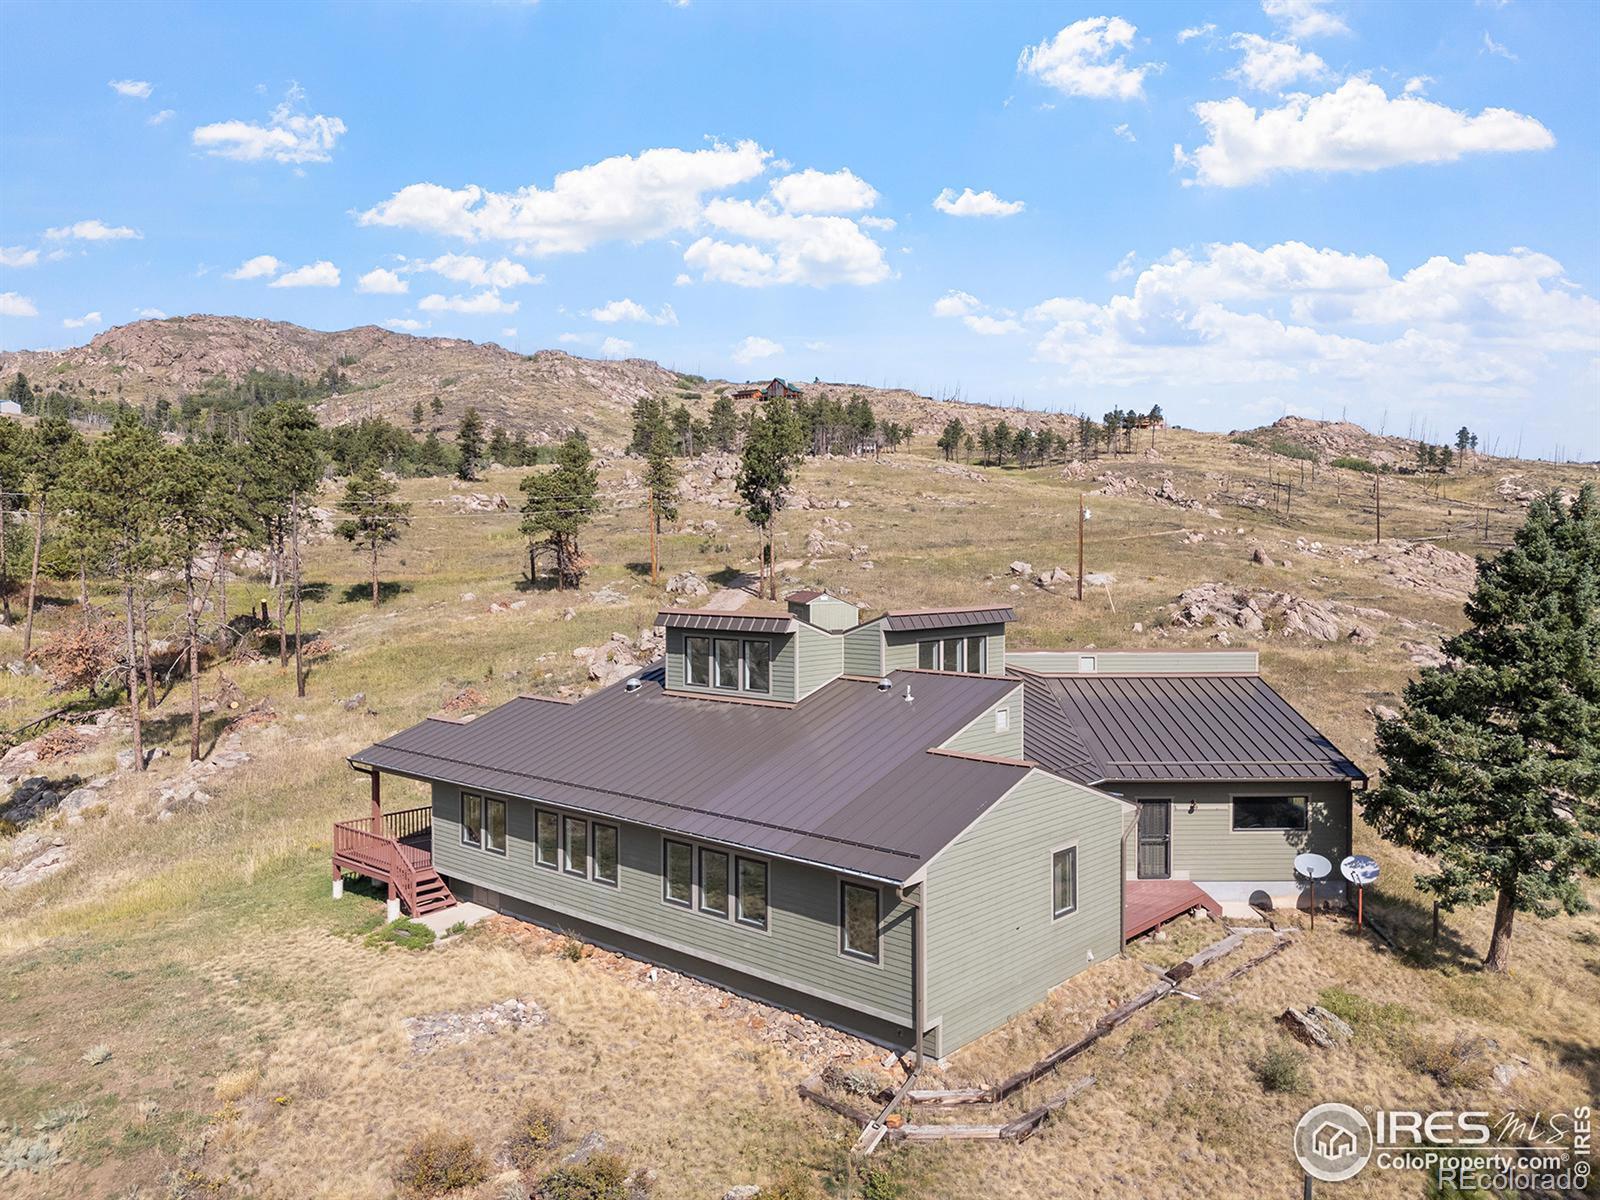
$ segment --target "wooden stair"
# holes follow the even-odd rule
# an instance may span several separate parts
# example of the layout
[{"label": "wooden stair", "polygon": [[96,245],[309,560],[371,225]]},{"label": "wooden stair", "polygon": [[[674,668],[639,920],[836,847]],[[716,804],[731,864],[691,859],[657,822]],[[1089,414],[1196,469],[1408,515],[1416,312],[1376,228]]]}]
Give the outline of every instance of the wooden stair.
[{"label": "wooden stair", "polygon": [[439,874],[429,866],[412,872],[404,893],[404,900],[413,917],[419,916],[453,906],[457,901]]}]

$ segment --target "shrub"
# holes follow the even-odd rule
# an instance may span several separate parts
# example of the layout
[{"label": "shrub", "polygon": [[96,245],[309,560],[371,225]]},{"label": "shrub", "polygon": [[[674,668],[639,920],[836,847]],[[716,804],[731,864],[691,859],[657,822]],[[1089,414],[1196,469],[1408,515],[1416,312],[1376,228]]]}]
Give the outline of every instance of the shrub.
[{"label": "shrub", "polygon": [[584,947],[581,941],[569,936],[563,939],[559,951],[562,957],[570,961],[577,962],[582,960],[584,956]]},{"label": "shrub", "polygon": [[507,1160],[519,1169],[526,1170],[538,1164],[562,1141],[564,1134],[564,1122],[557,1111],[539,1101],[532,1101],[522,1107],[515,1118],[506,1143],[505,1152]]},{"label": "shrub", "polygon": [[1484,1040],[1470,1035],[1459,1035],[1447,1040],[1419,1036],[1412,1039],[1403,1056],[1408,1066],[1418,1072],[1432,1077],[1445,1088],[1479,1089],[1486,1083],[1489,1071]]},{"label": "shrub", "polygon": [[1393,1002],[1376,1002],[1340,987],[1329,987],[1319,994],[1319,1005],[1359,1029],[1391,1028],[1413,1020],[1415,1015],[1404,1005]]},{"label": "shrub", "polygon": [[435,940],[435,935],[429,927],[418,922],[404,918],[381,926],[367,936],[366,944],[373,947],[386,949],[390,946],[399,946],[413,950],[421,950],[429,948]]},{"label": "shrub", "polygon": [[818,1200],[820,1193],[814,1177],[796,1166],[789,1166],[771,1183],[762,1187],[754,1200]]},{"label": "shrub", "polygon": [[869,1163],[863,1168],[859,1178],[861,1200],[898,1200],[902,1191],[901,1181],[891,1169],[879,1163]]},{"label": "shrub", "polygon": [[1306,1085],[1303,1069],[1305,1057],[1301,1052],[1286,1047],[1278,1046],[1268,1050],[1254,1067],[1255,1074],[1263,1089],[1269,1092],[1293,1093],[1303,1091]]},{"label": "shrub", "polygon": [[481,1183],[489,1177],[489,1163],[470,1137],[435,1131],[424,1135],[412,1143],[405,1152],[397,1177],[400,1192],[410,1196],[432,1198]]},{"label": "shrub", "polygon": [[615,1153],[597,1152],[579,1162],[562,1165],[545,1176],[534,1193],[535,1200],[629,1200],[629,1169],[626,1161]]},{"label": "shrub", "polygon": [[1331,466],[1373,475],[1379,473],[1379,469],[1374,463],[1367,459],[1353,456],[1339,456],[1331,460]]}]

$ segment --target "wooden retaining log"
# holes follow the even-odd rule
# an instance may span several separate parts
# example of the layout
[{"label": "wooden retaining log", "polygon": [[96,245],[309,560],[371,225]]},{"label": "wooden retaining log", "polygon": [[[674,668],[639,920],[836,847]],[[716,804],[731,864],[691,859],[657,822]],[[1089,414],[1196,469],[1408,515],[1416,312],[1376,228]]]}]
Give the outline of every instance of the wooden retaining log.
[{"label": "wooden retaining log", "polygon": [[1015,1120],[1002,1127],[1002,1136],[1021,1142],[1026,1140],[1039,1130],[1049,1115],[1063,1107],[1074,1098],[1094,1085],[1097,1077],[1090,1075],[1080,1079]]}]

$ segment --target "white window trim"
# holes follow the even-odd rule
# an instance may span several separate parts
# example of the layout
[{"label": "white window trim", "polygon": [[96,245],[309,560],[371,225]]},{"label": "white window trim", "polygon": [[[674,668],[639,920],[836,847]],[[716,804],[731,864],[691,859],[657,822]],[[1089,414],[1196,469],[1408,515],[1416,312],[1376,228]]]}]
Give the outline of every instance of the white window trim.
[{"label": "white window trim", "polygon": [[995,710],[995,733],[1010,732],[1009,707],[1003,707]]},{"label": "white window trim", "polygon": [[[562,814],[552,809],[536,807],[534,814],[533,843],[533,856],[534,864],[537,868],[560,872],[562,855]],[[548,815],[556,821],[555,857],[553,862],[543,862],[540,857],[539,828],[539,817]]]},{"label": "white window trim", "polygon": [[[1049,883],[1049,899],[1052,922],[1072,915],[1080,911],[1079,892],[1079,869],[1078,842],[1071,842],[1056,847],[1050,853],[1048,861]],[[1056,910],[1055,901],[1055,861],[1058,855],[1072,851],[1072,903],[1069,908]]]},{"label": "white window trim", "polygon": [[[743,690],[740,686],[743,680],[744,663],[741,638],[713,638],[713,647],[711,669],[712,687],[718,690],[737,692]],[[726,685],[720,682],[720,671],[717,650],[722,644],[731,644],[735,649],[734,673],[735,683],[731,685]]]},{"label": "white window trim", "polygon": [[[694,911],[702,915],[725,921],[731,921],[734,898],[734,881],[732,877],[734,857],[731,851],[720,849],[715,846],[696,846],[695,865]],[[725,900],[723,909],[719,911],[705,907],[704,902],[703,869],[702,864],[706,853],[718,854],[725,858],[728,864],[728,873],[725,884]]]},{"label": "white window trim", "polygon": [[[588,828],[590,823],[587,818],[563,814],[561,827],[560,850],[562,874],[570,877],[587,879],[589,875],[590,842]],[[584,845],[585,857],[581,870],[573,870],[568,831],[570,821],[584,826]]]},{"label": "white window trim", "polygon": [[[695,906],[696,848],[692,842],[683,841],[673,838],[663,837],[661,858],[662,872],[661,892],[663,903],[676,909],[693,912]],[[682,901],[671,898],[668,892],[669,875],[668,868],[668,850],[669,846],[680,846],[689,852],[689,891],[688,898]]]},{"label": "white window trim", "polygon": [[[683,652],[684,660],[684,678],[686,685],[694,687],[711,687],[715,672],[715,658],[714,639],[709,635],[689,634],[685,635]],[[691,676],[691,666],[692,660],[689,650],[689,641],[704,641],[707,645],[707,678],[702,682],[694,680]]]},{"label": "white window trim", "polygon": [[[620,824],[608,822],[592,821],[589,824],[588,843],[590,863],[590,881],[600,886],[619,889],[621,885],[622,861],[621,828]],[[608,880],[599,875],[598,857],[596,847],[595,831],[600,828],[605,828],[612,832],[614,840],[616,880]]]},{"label": "white window trim", "polygon": [[[837,893],[838,913],[838,937],[837,948],[838,956],[848,961],[879,967],[883,967],[883,934],[882,929],[884,917],[883,888],[878,885],[863,882],[840,876]],[[846,889],[851,887],[872,892],[876,898],[876,914],[875,929],[876,939],[875,954],[871,956],[846,948]]]},{"label": "white window trim", "polygon": [[[743,690],[758,695],[770,695],[772,691],[772,664],[771,641],[766,639],[748,639],[741,640],[740,651],[740,676]],[[761,645],[767,647],[767,684],[765,688],[755,688],[750,681],[748,648],[752,645]]]},{"label": "white window trim", "polygon": [[[733,862],[733,884],[730,897],[734,923],[746,929],[771,934],[772,897],[772,872],[770,860],[747,855],[735,855]],[[760,923],[749,920],[740,915],[740,901],[742,893],[742,878],[738,868],[743,862],[759,865],[764,868],[766,881],[766,919]]]},{"label": "white window trim", "polygon": [[[463,790],[458,795],[459,802],[458,827],[461,846],[483,849],[484,798],[482,794]],[[467,800],[470,796],[478,801],[479,814],[478,823],[478,834],[475,839],[468,837],[468,823],[466,819]]]},{"label": "white window trim", "polygon": [[[482,810],[482,844],[481,848],[484,852],[503,857],[508,855],[510,838],[508,802],[504,799],[485,796],[481,796]],[[497,850],[489,844],[489,808],[490,804],[500,804],[503,815],[502,823],[503,843]]]}]

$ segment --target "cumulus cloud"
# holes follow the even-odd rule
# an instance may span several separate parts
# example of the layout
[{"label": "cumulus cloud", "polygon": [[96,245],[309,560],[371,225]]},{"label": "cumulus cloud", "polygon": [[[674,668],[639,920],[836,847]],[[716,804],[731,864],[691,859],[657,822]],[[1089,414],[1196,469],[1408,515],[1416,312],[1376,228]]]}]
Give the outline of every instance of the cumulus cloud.
[{"label": "cumulus cloud", "polygon": [[167,318],[168,314],[161,309],[150,307],[135,308],[135,315],[141,319],[158,320],[163,320]]},{"label": "cumulus cloud", "polygon": [[501,258],[491,262],[473,255],[444,254],[429,261],[413,261],[406,266],[407,271],[427,271],[448,279],[474,287],[507,288],[541,283],[544,277],[530,274],[526,267],[507,258]]},{"label": "cumulus cloud", "polygon": [[700,271],[702,279],[750,287],[790,284],[824,287],[836,284],[867,285],[882,281],[891,274],[883,249],[853,220],[840,216],[801,215],[779,211],[771,204],[719,198],[705,205],[704,220],[724,237],[702,236],[683,253],[685,265]]},{"label": "cumulus cloud", "polygon": [[62,322],[63,327],[73,329],[82,328],[102,323],[102,314],[98,311],[92,311],[80,317],[74,317],[64,318]]},{"label": "cumulus cloud", "polygon": [[453,312],[468,315],[507,314],[517,311],[520,302],[503,300],[495,289],[490,289],[470,295],[456,295],[448,297],[437,293],[426,296],[417,304],[421,310],[429,312]]},{"label": "cumulus cloud", "polygon": [[1262,0],[1262,9],[1267,17],[1294,37],[1305,39],[1313,37],[1346,34],[1351,32],[1342,18],[1329,10],[1328,0]]},{"label": "cumulus cloud", "polygon": [[37,249],[14,246],[8,247],[0,246],[0,266],[15,268],[31,267],[37,265],[40,257]]},{"label": "cumulus cloud", "polygon": [[125,226],[111,226],[98,219],[88,219],[66,226],[47,229],[44,235],[48,239],[59,240],[70,239],[92,241],[135,239],[142,238],[142,234],[133,228]]},{"label": "cumulus cloud", "polygon": [[857,223],[864,228],[880,231],[890,231],[896,228],[896,221],[891,218],[879,216],[863,216],[857,219]]},{"label": "cumulus cloud", "polygon": [[982,306],[980,300],[965,291],[951,290],[933,304],[932,311],[934,316],[941,317],[959,317],[978,311]]},{"label": "cumulus cloud", "polygon": [[37,316],[37,309],[30,299],[12,291],[0,293],[0,316],[14,317],[18,318]]},{"label": "cumulus cloud", "polygon": [[427,328],[429,324],[412,318],[391,318],[384,321],[383,325],[393,330],[405,332],[415,332]]},{"label": "cumulus cloud", "polygon": [[1137,256],[1135,251],[1129,250],[1107,274],[1107,280],[1114,282],[1130,277],[1135,273],[1136,260]]},{"label": "cumulus cloud", "polygon": [[752,335],[746,337],[735,346],[729,354],[735,363],[743,365],[763,359],[784,355],[784,348],[781,344],[766,338]]},{"label": "cumulus cloud", "polygon": [[1120,123],[1113,127],[1112,131],[1114,135],[1130,143],[1136,142],[1137,138],[1128,123]]},{"label": "cumulus cloud", "polygon": [[193,145],[211,155],[246,162],[269,160],[286,164],[299,164],[330,161],[337,141],[348,130],[341,118],[322,115],[308,115],[299,109],[305,93],[296,86],[291,88],[286,99],[272,110],[264,124],[237,119],[197,126],[191,136]]},{"label": "cumulus cloud", "polygon": [[694,228],[700,220],[704,197],[756,178],[764,172],[771,153],[750,140],[731,146],[719,144],[695,152],[665,147],[617,157],[557,174],[548,189],[531,184],[514,192],[498,193],[474,185],[452,188],[430,182],[410,184],[357,217],[361,225],[400,228],[449,236],[466,241],[495,240],[513,244],[519,253],[539,255],[580,252],[606,240],[639,242]]},{"label": "cumulus cloud", "polygon": [[617,337],[608,337],[601,343],[600,352],[606,358],[621,358],[628,357],[634,349],[633,343]]},{"label": "cumulus cloud", "polygon": [[334,288],[340,286],[341,276],[339,269],[329,261],[320,260],[283,274],[270,282],[268,286],[274,288],[298,288],[303,287]]},{"label": "cumulus cloud", "polygon": [[274,256],[265,254],[253,257],[245,261],[235,270],[225,273],[225,278],[232,280],[247,280],[272,277],[279,271],[281,264]]},{"label": "cumulus cloud", "polygon": [[976,297],[964,291],[951,290],[933,304],[932,311],[934,316],[944,318],[959,318],[969,330],[983,336],[996,336],[1020,332],[1023,327],[1009,310],[991,310]]},{"label": "cumulus cloud", "polygon": [[131,98],[146,99],[152,94],[153,85],[146,81],[125,79],[108,81],[108,85],[120,95]]},{"label": "cumulus cloud", "polygon": [[872,208],[880,197],[877,191],[847,168],[831,173],[825,173],[810,168],[784,177],[772,184],[771,195],[785,211],[800,214],[827,215],[857,212]]},{"label": "cumulus cloud", "polygon": [[1189,153],[1175,146],[1175,163],[1195,168],[1195,176],[1185,183],[1229,187],[1252,185],[1283,171],[1371,171],[1397,165],[1451,162],[1471,153],[1543,150],[1556,144],[1552,133],[1536,119],[1506,109],[1488,108],[1473,116],[1410,94],[1389,98],[1380,85],[1353,77],[1334,91],[1319,96],[1291,95],[1278,107],[1258,110],[1239,98],[1197,103],[1193,109],[1208,134],[1208,142]]},{"label": "cumulus cloud", "polygon": [[1132,49],[1137,27],[1119,17],[1101,17],[1080,20],[1061,29],[1053,38],[1023,49],[1018,61],[1018,72],[1028,75],[1067,95],[1094,98],[1131,99],[1142,96],[1144,76],[1156,67],[1151,64],[1131,66],[1118,50]]},{"label": "cumulus cloud", "polygon": [[1242,52],[1240,63],[1229,72],[1229,76],[1258,91],[1279,91],[1289,84],[1301,79],[1314,80],[1326,77],[1329,73],[1326,63],[1317,54],[1302,50],[1292,42],[1278,42],[1252,33],[1238,33],[1231,38],[1230,45]]},{"label": "cumulus cloud", "polygon": [[371,294],[405,294],[409,288],[408,282],[404,280],[393,270],[382,268],[376,268],[358,277],[357,292]]},{"label": "cumulus cloud", "polygon": [[1025,201],[1003,201],[993,191],[973,192],[971,188],[965,188],[959,196],[950,188],[945,188],[934,198],[932,205],[936,210],[951,216],[968,217],[1000,217],[1014,215],[1025,209]]},{"label": "cumulus cloud", "polygon": [[663,305],[658,313],[652,315],[645,307],[630,299],[626,298],[610,302],[600,307],[588,310],[587,316],[598,322],[612,324],[624,321],[669,326],[675,325],[679,322],[671,305]]},{"label": "cumulus cloud", "polygon": [[162,109],[148,117],[146,123],[152,126],[158,126],[165,123],[176,115],[175,110],[171,109]]},{"label": "cumulus cloud", "polygon": [[1178,43],[1185,43],[1196,38],[1205,37],[1216,32],[1216,24],[1208,22],[1200,25],[1186,28],[1180,31],[1177,37]]}]

